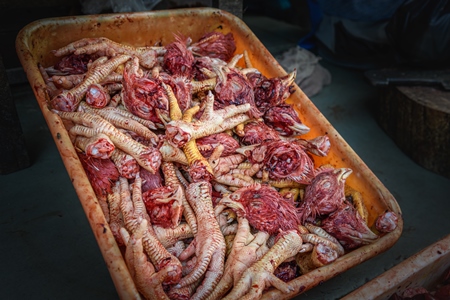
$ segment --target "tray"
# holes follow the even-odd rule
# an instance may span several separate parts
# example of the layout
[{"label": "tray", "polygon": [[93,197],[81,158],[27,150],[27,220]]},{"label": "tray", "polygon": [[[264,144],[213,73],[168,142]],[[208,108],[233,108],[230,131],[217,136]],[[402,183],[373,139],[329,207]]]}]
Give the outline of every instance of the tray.
[{"label": "tray", "polygon": [[[242,20],[222,10],[210,8],[194,8],[132,13],[79,16],[43,19],[30,23],[19,32],[16,41],[16,50],[44,117],[50,130],[97,241],[118,293],[123,300],[135,297],[138,293],[128,272],[119,248],[114,239],[93,191],[74,149],[60,117],[50,111],[48,105],[49,98],[45,90],[45,84],[38,70],[38,63],[47,66],[53,65],[57,60],[50,51],[82,38],[91,37],[106,37],[112,40],[137,46],[150,46],[158,43],[167,44],[174,40],[173,33],[180,33],[191,37],[194,41],[208,31],[233,32],[237,47],[236,54],[247,50],[253,65],[268,77],[282,76],[287,74]],[[304,138],[311,138],[327,134],[332,144],[332,149],[327,157],[315,158],[316,165],[328,163],[336,167],[349,167],[354,171],[347,181],[349,185],[361,192],[369,212],[369,225],[373,224],[377,216],[387,209],[394,211],[401,216],[400,207],[392,195],[351,148],[302,91],[296,85],[296,91],[288,100],[295,105],[301,120],[312,129]],[[400,217],[397,229],[383,236],[371,245],[364,246],[345,255],[329,265],[315,270],[294,280],[295,290],[289,294],[283,294],[278,291],[269,291],[263,295],[265,299],[287,299],[304,292],[362,262],[389,249],[400,237],[403,227],[403,221]]]},{"label": "tray", "polygon": [[450,235],[447,236],[410,257],[394,267],[375,278],[346,296],[341,300],[366,299],[376,299],[378,300],[387,299],[395,293],[402,294],[406,288],[423,287],[429,291],[433,291],[438,283],[442,282],[444,275],[450,268]]}]

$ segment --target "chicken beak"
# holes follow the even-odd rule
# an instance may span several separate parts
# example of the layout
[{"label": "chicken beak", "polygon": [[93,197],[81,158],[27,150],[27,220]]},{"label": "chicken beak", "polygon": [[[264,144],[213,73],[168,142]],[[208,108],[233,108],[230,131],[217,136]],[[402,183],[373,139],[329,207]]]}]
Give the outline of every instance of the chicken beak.
[{"label": "chicken beak", "polygon": [[348,168],[339,168],[338,171],[337,178],[339,182],[344,182],[349,176],[352,172],[352,169]]},{"label": "chicken beak", "polygon": [[283,85],[285,86],[289,86],[293,84],[295,80],[297,72],[295,68],[294,71],[293,71],[287,75],[287,77],[283,79]]},{"label": "chicken beak", "polygon": [[311,129],[307,126],[292,119],[292,118],[290,115],[282,113],[281,116],[287,119],[290,119],[293,124],[293,125],[289,126],[287,126],[298,134],[301,135],[308,133],[310,130]]},{"label": "chicken beak", "polygon": [[380,237],[374,233],[369,229],[367,229],[366,232],[360,233],[359,232],[357,237],[354,237],[354,239],[362,242],[366,244],[369,244],[373,242]]},{"label": "chicken beak", "polygon": [[310,130],[310,128],[303,124],[299,123],[294,123],[296,124],[288,127],[297,133],[297,134],[302,135],[308,133]]},{"label": "chicken beak", "polygon": [[240,203],[235,201],[230,198],[230,195],[229,195],[225,197],[220,201],[220,204],[222,204],[236,211],[240,211],[245,212],[244,206]]}]

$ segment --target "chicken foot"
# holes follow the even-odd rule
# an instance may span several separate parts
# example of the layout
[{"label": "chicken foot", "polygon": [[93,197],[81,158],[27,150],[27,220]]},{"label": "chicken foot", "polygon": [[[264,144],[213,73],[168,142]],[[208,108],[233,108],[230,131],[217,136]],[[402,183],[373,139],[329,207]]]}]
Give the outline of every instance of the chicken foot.
[{"label": "chicken foot", "polygon": [[163,281],[166,284],[174,284],[180,281],[182,267],[180,262],[176,257],[169,253],[159,241],[151,225],[149,217],[142,199],[141,190],[141,179],[138,174],[133,185],[133,194],[131,197],[128,180],[122,177],[120,179],[120,185],[121,201],[120,206],[126,229],[132,233],[139,229],[140,224],[144,219],[148,225],[142,234],[142,239],[143,247],[146,253],[158,272],[164,269],[168,271]]},{"label": "chicken foot", "polygon": [[271,285],[283,292],[288,293],[293,291],[294,287],[283,281],[274,275],[275,270],[283,261],[296,255],[301,248],[302,239],[295,231],[292,230],[281,233],[278,240],[274,245],[260,260],[253,264],[250,268],[246,269],[241,278],[233,288],[229,294],[223,300],[244,299],[259,299],[261,296],[265,288]]},{"label": "chicken foot", "polygon": [[208,300],[219,299],[224,296],[226,292],[232,288],[233,284],[236,284],[242,276],[242,275],[250,266],[261,258],[269,249],[266,244],[269,237],[267,232],[260,231],[253,235],[250,231],[250,226],[247,219],[238,215],[238,228],[231,251],[227,258],[225,266],[225,271],[222,278],[214,289],[212,294],[207,298]]},{"label": "chicken foot", "polygon": [[204,275],[204,279],[191,299],[205,299],[213,290],[216,285],[220,280],[222,276],[224,268],[226,244],[215,216],[212,205],[211,190],[211,185],[207,182],[191,183],[186,191],[186,196],[197,217],[198,232],[193,241],[179,257],[182,261],[187,259],[195,253],[197,259],[194,270],[180,280],[179,287],[187,286],[197,281]]},{"label": "chicken foot", "polygon": [[135,47],[115,42],[104,37],[98,38],[84,38],[69,44],[52,52],[54,55],[59,57],[73,53],[77,55],[84,54],[91,54],[96,53],[101,55],[114,56],[118,54],[122,54],[133,55],[138,57],[142,66],[151,69],[157,61],[157,56],[165,53],[164,47]]},{"label": "chicken foot", "polygon": [[126,245],[125,259],[127,266],[139,292],[148,300],[169,300],[169,298],[163,290],[162,284],[169,273],[175,271],[174,266],[170,266],[161,270],[157,273],[152,263],[148,260],[147,256],[144,252],[143,245],[143,238],[145,230],[148,226],[147,222],[144,218],[131,236],[126,229],[122,227],[120,231],[122,238]]},{"label": "chicken foot", "polygon": [[142,167],[154,174],[159,169],[161,161],[161,153],[156,149],[149,146],[146,146],[132,139],[120,131],[108,121],[97,115],[83,112],[65,112],[52,110],[62,118],[84,126],[75,126],[70,129],[71,133],[89,137],[100,133],[104,133],[109,137],[116,147],[133,156]]},{"label": "chicken foot", "polygon": [[120,65],[124,63],[132,57],[128,55],[119,55],[108,60],[103,57],[97,59],[97,64],[89,69],[83,81],[72,89],[65,91],[58,95],[57,95],[50,101],[53,108],[62,111],[75,111],[87,91],[89,86],[92,84],[101,82],[104,79],[114,70]]},{"label": "chicken foot", "polygon": [[181,120],[173,120],[166,125],[166,135],[170,141],[178,147],[183,147],[186,143],[192,139],[196,139],[210,135],[215,133],[219,133],[232,128],[241,123],[249,119],[249,117],[245,114],[250,108],[250,104],[237,105],[230,105],[222,109],[216,110],[213,109],[214,101],[213,93],[209,92],[206,99],[204,111],[200,119],[194,122],[188,122]]}]

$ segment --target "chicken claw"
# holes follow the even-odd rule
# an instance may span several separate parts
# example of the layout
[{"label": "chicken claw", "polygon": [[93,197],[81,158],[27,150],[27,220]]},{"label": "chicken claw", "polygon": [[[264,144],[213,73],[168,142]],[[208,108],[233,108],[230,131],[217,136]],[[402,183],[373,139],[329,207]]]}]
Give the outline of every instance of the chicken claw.
[{"label": "chicken claw", "polygon": [[128,269],[133,277],[137,288],[142,295],[148,300],[159,299],[170,299],[165,293],[163,289],[162,284],[169,272],[175,271],[175,266],[170,266],[167,268],[162,269],[157,273],[152,263],[148,260],[147,256],[144,252],[143,245],[143,234],[148,225],[146,220],[142,219],[137,230],[130,236],[126,229],[122,227],[120,231],[122,239],[126,241],[126,250],[125,257]]},{"label": "chicken claw", "polygon": [[232,248],[230,254],[228,255],[225,267],[225,273],[213,292],[207,299],[211,300],[214,299],[220,299],[232,286],[238,282],[242,275],[253,263],[261,258],[269,249],[266,244],[267,241],[270,235],[266,232],[260,231],[254,235],[250,233],[250,226],[248,220],[238,215],[238,230],[234,239]]},{"label": "chicken claw", "polygon": [[280,234],[281,236],[275,244],[263,257],[244,272],[241,278],[233,288],[229,294],[224,299],[228,300],[237,299],[260,299],[265,288],[271,285],[283,292],[288,293],[293,291],[294,287],[283,281],[273,274],[275,270],[282,262],[298,253],[302,245],[302,238],[293,230],[291,230]]},{"label": "chicken claw", "polygon": [[196,214],[198,227],[198,232],[191,244],[179,256],[179,260],[186,260],[195,252],[197,259],[196,265],[191,273],[181,279],[177,287],[182,287],[192,284],[204,275],[205,277],[200,285],[191,299],[205,299],[209,295],[220,280],[222,276],[224,268],[226,244],[213,210],[211,194],[211,185],[207,182],[204,181],[190,184],[186,191],[187,199]]},{"label": "chicken claw", "polygon": [[53,51],[54,55],[59,57],[73,53],[77,55],[84,54],[84,53],[91,54],[96,53],[102,55],[113,56],[120,54],[134,55],[138,57],[142,66],[148,68],[152,68],[157,61],[157,56],[165,53],[164,47],[135,47],[115,42],[104,37],[99,38],[85,38],[69,44],[57,50]]},{"label": "chicken claw", "polygon": [[166,135],[170,141],[178,147],[184,146],[188,141],[224,131],[233,128],[237,125],[249,119],[249,118],[245,113],[250,109],[250,105],[248,103],[236,106],[234,105],[230,105],[222,109],[215,110],[213,109],[214,99],[213,93],[209,92],[205,104],[205,109],[200,119],[195,122],[186,122],[182,120],[173,120],[166,125]]}]

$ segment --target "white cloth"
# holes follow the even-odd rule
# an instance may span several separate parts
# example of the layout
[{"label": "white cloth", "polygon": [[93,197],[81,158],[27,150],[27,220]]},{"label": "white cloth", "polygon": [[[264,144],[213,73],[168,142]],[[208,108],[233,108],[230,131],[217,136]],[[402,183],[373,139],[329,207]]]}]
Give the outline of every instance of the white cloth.
[{"label": "white cloth", "polygon": [[324,86],[331,83],[331,75],[329,71],[319,64],[320,58],[309,51],[299,46],[296,46],[275,57],[279,64],[289,73],[297,69],[297,75],[295,81],[296,83],[308,97],[312,97],[321,91]]}]

